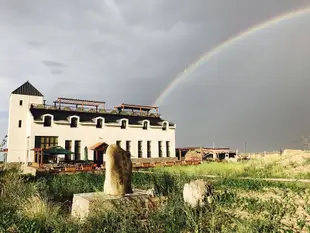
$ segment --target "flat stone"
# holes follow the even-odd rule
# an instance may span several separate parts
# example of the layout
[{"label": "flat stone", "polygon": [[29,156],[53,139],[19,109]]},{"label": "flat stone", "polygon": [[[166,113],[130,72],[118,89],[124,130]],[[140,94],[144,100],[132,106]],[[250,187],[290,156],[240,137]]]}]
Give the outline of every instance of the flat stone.
[{"label": "flat stone", "polygon": [[133,205],[142,209],[145,208],[155,207],[152,199],[146,190],[133,190],[133,193],[122,195],[109,195],[102,192],[82,193],[78,194],[74,194],[73,199],[71,215],[77,218],[83,219],[91,214],[93,214],[98,211],[102,211],[111,210],[117,204],[122,204],[122,206],[128,205]]},{"label": "flat stone", "polygon": [[29,175],[36,176],[37,170],[37,169],[23,164],[21,167],[21,171],[23,175]]}]

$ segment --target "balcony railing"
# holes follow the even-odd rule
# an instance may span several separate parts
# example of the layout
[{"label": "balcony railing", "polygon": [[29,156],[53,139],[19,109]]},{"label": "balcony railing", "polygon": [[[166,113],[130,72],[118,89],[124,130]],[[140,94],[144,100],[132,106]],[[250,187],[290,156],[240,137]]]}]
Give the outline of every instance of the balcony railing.
[{"label": "balcony railing", "polygon": [[122,115],[127,116],[125,115],[136,116],[155,117],[160,117],[160,114],[156,113],[139,112],[135,111],[134,112],[126,111],[120,111],[120,112],[115,109],[107,109],[90,107],[83,106],[85,107],[65,106],[59,106],[43,104],[32,104],[30,108],[41,109],[60,110],[65,111],[84,112],[96,113],[109,114]]}]

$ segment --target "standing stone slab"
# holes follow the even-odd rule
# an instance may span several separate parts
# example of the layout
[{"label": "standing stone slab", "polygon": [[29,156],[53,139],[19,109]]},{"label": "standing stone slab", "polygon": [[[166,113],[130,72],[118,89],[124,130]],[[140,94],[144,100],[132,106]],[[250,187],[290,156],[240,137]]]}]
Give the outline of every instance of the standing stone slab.
[{"label": "standing stone slab", "polygon": [[155,208],[154,199],[155,201],[154,193],[150,193],[149,191],[140,190],[136,190],[133,192],[131,184],[132,170],[132,163],[130,159],[130,154],[113,143],[107,148],[106,155],[106,167],[104,187],[104,192],[74,194],[71,213],[73,217],[76,217],[82,219],[92,214],[96,215],[98,213],[105,211],[115,210],[119,211],[119,207],[136,211],[140,214],[147,210]]},{"label": "standing stone slab", "polygon": [[104,194],[111,195],[123,195],[128,194],[133,192],[131,184],[132,170],[132,163],[130,157],[130,153],[124,150],[115,144],[112,144],[108,146],[106,153],[106,158],[105,169],[106,167],[105,175],[104,190]]}]

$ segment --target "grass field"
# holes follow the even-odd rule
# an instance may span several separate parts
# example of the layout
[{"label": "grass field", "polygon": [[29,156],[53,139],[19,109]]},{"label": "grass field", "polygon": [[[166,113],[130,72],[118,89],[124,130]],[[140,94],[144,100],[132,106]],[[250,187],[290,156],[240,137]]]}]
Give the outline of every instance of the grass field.
[{"label": "grass field", "polygon": [[73,193],[92,192],[103,190],[104,174],[90,174],[60,175],[41,178],[22,177],[17,170],[11,169],[0,174],[0,232],[78,232],[82,233],[95,232],[179,232],[259,232],[310,232],[310,225],[309,221],[310,207],[308,200],[310,196],[309,185],[301,183],[286,183],[251,180],[239,180],[228,176],[220,179],[208,180],[214,187],[213,203],[206,206],[193,209],[189,208],[182,200],[182,191],[184,183],[196,178],[183,173],[177,174],[153,174],[133,173],[133,188],[155,188],[156,194],[168,196],[167,204],[158,210],[148,213],[146,218],[130,209],[120,209],[116,211],[104,212],[89,216],[84,222],[80,222],[70,217],[70,209]]},{"label": "grass field", "polygon": [[291,178],[306,179],[310,178],[310,153],[306,152],[292,151],[280,156],[276,154],[263,157],[240,162],[222,162],[220,163],[216,162],[204,163],[198,166],[178,167],[170,167],[152,169],[155,171],[162,172],[170,172],[175,174],[184,172],[188,175],[215,175],[223,177],[242,177],[265,178]]}]

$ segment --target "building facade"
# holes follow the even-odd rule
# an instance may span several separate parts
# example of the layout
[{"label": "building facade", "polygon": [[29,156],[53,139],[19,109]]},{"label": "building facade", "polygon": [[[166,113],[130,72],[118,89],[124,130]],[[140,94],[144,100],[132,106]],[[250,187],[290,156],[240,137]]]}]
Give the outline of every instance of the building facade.
[{"label": "building facade", "polygon": [[130,152],[132,158],[142,158],[175,157],[175,133],[176,125],[172,123],[162,119],[158,113],[153,113],[152,110],[158,110],[157,107],[122,104],[116,107],[112,110],[105,109],[105,102],[62,98],[58,98],[53,105],[47,105],[42,94],[33,86],[28,81],[11,93],[9,105],[8,139],[7,144],[8,151],[7,162],[38,162],[34,150],[40,148],[45,149],[49,147],[57,145],[73,152],[73,154],[66,156],[66,160],[79,161],[84,159],[86,152],[89,160],[96,160],[100,162],[104,160],[104,151],[96,149],[103,145],[118,144],[124,149]]}]

